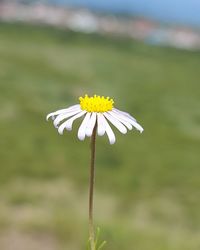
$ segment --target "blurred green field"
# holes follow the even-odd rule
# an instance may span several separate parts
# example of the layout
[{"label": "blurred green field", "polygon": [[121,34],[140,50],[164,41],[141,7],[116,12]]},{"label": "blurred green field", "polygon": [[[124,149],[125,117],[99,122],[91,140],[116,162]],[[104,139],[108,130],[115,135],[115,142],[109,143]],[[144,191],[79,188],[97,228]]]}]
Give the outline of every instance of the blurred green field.
[{"label": "blurred green field", "polygon": [[97,139],[95,214],[95,224],[101,227],[101,238],[107,240],[106,250],[200,250],[200,244],[200,125],[200,69],[200,52],[189,52],[167,48],[154,47],[124,39],[79,34],[45,27],[0,23],[0,30],[0,157],[1,161],[0,182],[0,250],[76,250],[85,249],[87,238],[87,203],[89,151],[89,138],[81,143],[77,138],[77,128],[80,122],[76,122],[73,132],[59,136],[51,122],[47,123],[45,117],[47,113],[76,103],[80,95],[96,93],[114,98],[116,107],[132,114],[143,126],[145,130],[141,136],[138,132],[130,132],[125,136],[116,131],[117,143],[111,147],[106,136]]}]

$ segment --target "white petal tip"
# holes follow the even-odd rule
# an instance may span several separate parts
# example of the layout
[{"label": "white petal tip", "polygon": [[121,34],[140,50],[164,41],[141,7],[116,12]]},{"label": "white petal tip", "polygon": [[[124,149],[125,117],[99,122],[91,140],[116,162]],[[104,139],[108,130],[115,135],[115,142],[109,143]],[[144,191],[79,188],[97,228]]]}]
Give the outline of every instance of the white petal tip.
[{"label": "white petal tip", "polygon": [[46,121],[48,121],[51,116],[52,121],[53,120],[55,119],[55,116],[51,113],[46,116]]},{"label": "white petal tip", "polygon": [[105,133],[105,131],[101,131],[101,133],[99,130],[98,135],[99,136],[103,136]]},{"label": "white petal tip", "polygon": [[63,130],[59,129],[58,128],[58,133],[61,135],[63,135],[63,131],[65,130],[61,129]]},{"label": "white petal tip", "polygon": [[111,141],[110,142],[111,145],[115,144],[115,140]]},{"label": "white petal tip", "polygon": [[78,136],[78,138],[80,141],[84,141],[85,137],[82,137]]},{"label": "white petal tip", "polygon": [[89,137],[93,136],[92,135],[92,133],[90,132],[86,132],[86,136]]},{"label": "white petal tip", "polygon": [[132,124],[135,128],[137,130],[141,133],[145,130],[143,128],[140,124],[136,123],[134,124]]},{"label": "white petal tip", "polygon": [[78,133],[78,139],[82,141],[85,139],[85,134],[83,133]]},{"label": "white petal tip", "polygon": [[46,117],[46,121],[48,121],[50,117],[50,115],[47,115]]},{"label": "white petal tip", "polygon": [[127,130],[123,131],[121,131],[122,134],[126,134],[127,132]]},{"label": "white petal tip", "polygon": [[70,127],[66,127],[67,132],[68,131],[72,131],[72,128]]},{"label": "white petal tip", "polygon": [[138,129],[141,134],[144,130],[142,127]]},{"label": "white petal tip", "polygon": [[53,123],[54,127],[57,128],[58,128],[58,124],[54,122]]},{"label": "white petal tip", "polygon": [[71,131],[72,129],[72,124],[67,124],[67,122],[65,126],[66,130]]}]

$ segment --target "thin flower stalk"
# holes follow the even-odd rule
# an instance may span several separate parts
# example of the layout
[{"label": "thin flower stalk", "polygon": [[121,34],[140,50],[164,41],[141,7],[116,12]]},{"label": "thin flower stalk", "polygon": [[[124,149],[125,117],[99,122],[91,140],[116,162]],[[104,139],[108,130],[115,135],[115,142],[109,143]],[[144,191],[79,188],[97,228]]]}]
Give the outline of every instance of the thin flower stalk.
[{"label": "thin flower stalk", "polygon": [[96,143],[96,139],[97,123],[96,123],[92,134],[91,141],[91,156],[90,173],[89,190],[89,238],[91,249],[91,250],[95,250],[95,237],[94,228],[93,215],[94,191],[95,173],[95,159]]}]

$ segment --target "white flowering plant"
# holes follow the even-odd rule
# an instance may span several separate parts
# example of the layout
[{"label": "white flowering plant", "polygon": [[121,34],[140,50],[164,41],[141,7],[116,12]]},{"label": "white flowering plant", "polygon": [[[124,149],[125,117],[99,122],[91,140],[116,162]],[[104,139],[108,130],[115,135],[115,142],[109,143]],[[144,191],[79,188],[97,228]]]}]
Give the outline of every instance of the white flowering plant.
[{"label": "white flowering plant", "polygon": [[52,118],[54,126],[58,129],[58,133],[62,135],[65,129],[71,132],[74,121],[79,118],[83,117],[83,120],[78,130],[78,136],[79,140],[84,140],[86,136],[91,138],[91,157],[90,170],[89,193],[89,250],[100,250],[105,245],[105,241],[99,245],[98,244],[99,229],[97,230],[97,234],[95,235],[93,220],[93,205],[94,183],[95,155],[96,135],[102,136],[106,133],[108,137],[110,144],[114,144],[116,140],[115,135],[109,123],[116,127],[122,134],[126,134],[128,130],[132,130],[134,128],[141,133],[143,132],[142,126],[137,122],[135,118],[128,113],[120,110],[114,107],[114,102],[112,98],[101,96],[95,95],[90,97],[87,95],[79,98],[80,103],[64,109],[58,110],[47,115],[46,119]]}]

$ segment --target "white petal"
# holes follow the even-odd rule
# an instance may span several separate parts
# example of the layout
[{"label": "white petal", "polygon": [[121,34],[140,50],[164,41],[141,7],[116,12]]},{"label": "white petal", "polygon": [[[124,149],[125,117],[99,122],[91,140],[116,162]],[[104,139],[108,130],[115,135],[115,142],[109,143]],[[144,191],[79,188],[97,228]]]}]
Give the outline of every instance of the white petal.
[{"label": "white petal", "polygon": [[58,129],[59,134],[63,134],[63,132],[65,128],[70,131],[71,129],[72,131],[72,126],[74,121],[78,118],[82,116],[87,112],[85,111],[81,111],[81,112],[75,115],[68,120],[61,124]]},{"label": "white petal", "polygon": [[87,113],[82,123],[79,128],[78,132],[78,136],[79,140],[84,140],[85,138],[85,134],[89,119],[90,119],[91,113]]},{"label": "white petal", "polygon": [[113,117],[108,113],[106,113],[106,112],[102,114],[118,129],[121,133],[125,134],[127,133],[127,129],[126,128],[120,121]]},{"label": "white petal", "polygon": [[137,120],[127,112],[125,112],[115,108],[113,108],[113,111],[117,111],[115,112],[120,113],[124,116],[124,115],[135,121]]},{"label": "white petal", "polygon": [[101,113],[97,113],[97,125],[98,123],[97,129],[97,133],[99,136],[103,136],[105,133],[105,126],[104,119],[102,118],[104,118],[102,114]]},{"label": "white petal", "polygon": [[116,140],[115,136],[110,126],[104,116],[102,115],[103,122],[105,127],[105,130],[108,136],[110,144],[114,144]]},{"label": "white petal", "polygon": [[139,131],[141,134],[144,130],[142,126],[138,123],[137,122],[133,122],[133,126],[138,130],[139,130]]},{"label": "white petal", "polygon": [[131,123],[128,122],[123,119],[121,114],[118,114],[112,111],[108,111],[109,114],[118,120],[122,123],[130,130],[132,130],[132,126]]},{"label": "white petal", "polygon": [[119,117],[120,115],[122,119],[128,122],[138,130],[141,132],[139,133],[142,133],[144,129],[143,129],[139,123],[136,123],[138,122],[132,119],[128,116],[126,115],[122,115],[121,112],[119,112],[115,110],[116,115],[118,112]]},{"label": "white petal", "polygon": [[73,122],[78,118],[84,115],[87,111],[81,111],[81,112],[77,114],[68,120],[66,122],[66,129],[70,131],[71,129],[72,131]]},{"label": "white petal", "polygon": [[89,121],[88,122],[86,130],[86,135],[89,137],[92,135],[94,127],[96,122],[97,116],[97,115],[95,112],[93,113],[92,114]]},{"label": "white petal", "polygon": [[71,111],[77,107],[81,107],[79,106],[81,105],[77,104],[75,105],[74,105],[68,108],[59,110],[54,112],[50,113],[46,116],[46,120],[47,120],[51,117],[56,116],[60,114],[62,114],[66,112]]},{"label": "white petal", "polygon": [[71,111],[66,112],[63,114],[58,115],[56,118],[53,123],[55,127],[57,127],[59,123],[63,120],[75,115],[78,113],[80,113],[82,111],[78,106],[77,108]]}]

